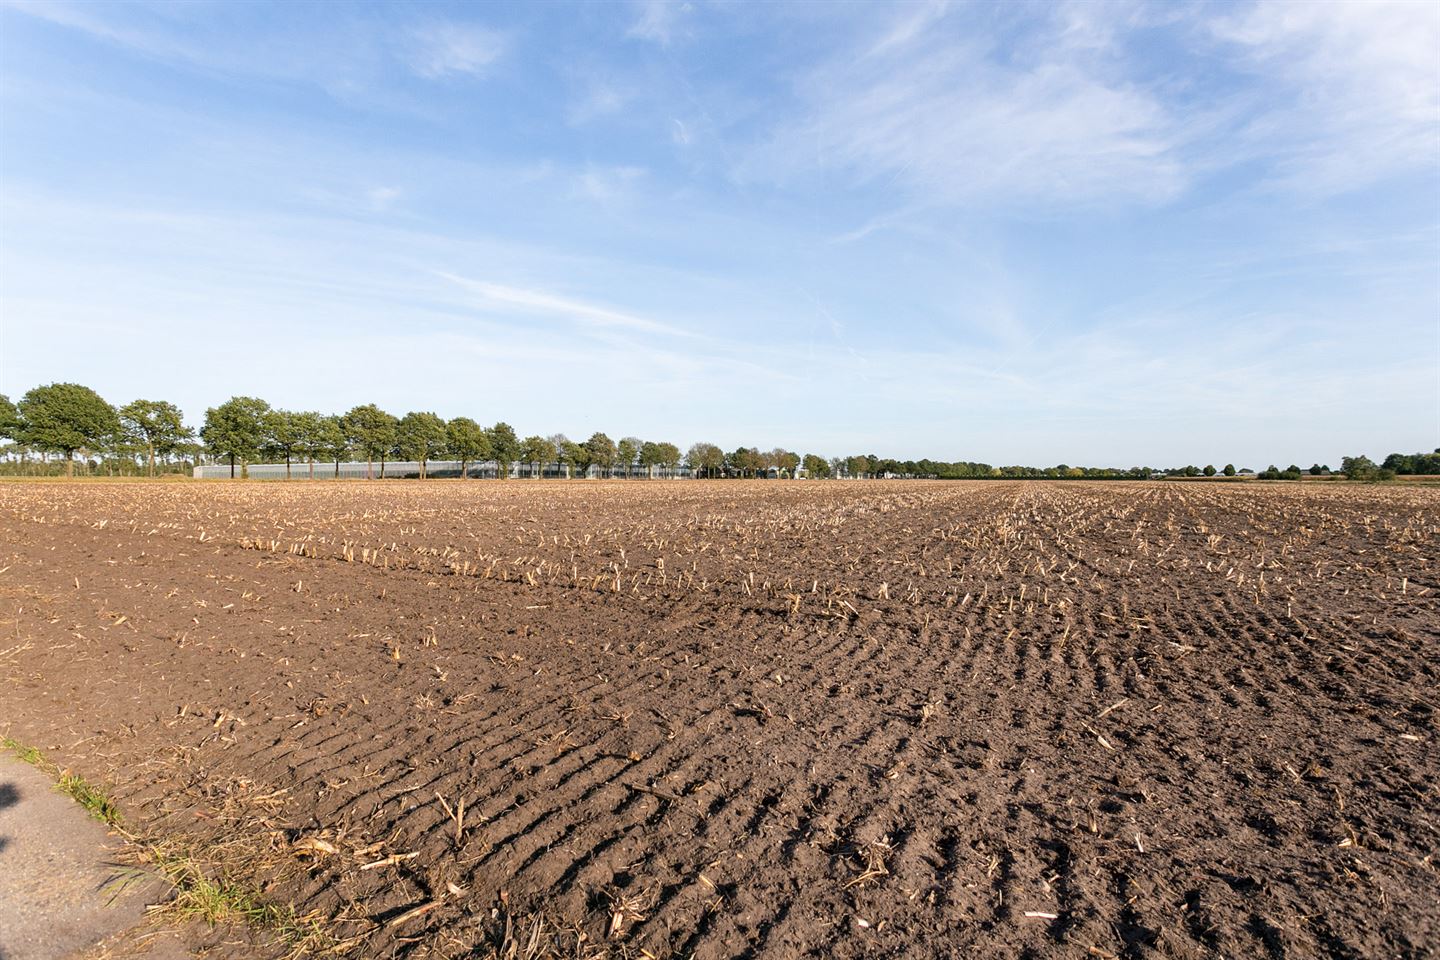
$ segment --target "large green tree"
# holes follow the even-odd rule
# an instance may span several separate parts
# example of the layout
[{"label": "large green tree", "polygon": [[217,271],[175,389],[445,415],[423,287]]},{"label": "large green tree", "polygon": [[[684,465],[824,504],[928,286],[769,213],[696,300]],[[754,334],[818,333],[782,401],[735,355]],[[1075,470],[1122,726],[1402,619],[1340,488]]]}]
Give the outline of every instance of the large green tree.
[{"label": "large green tree", "polygon": [[682,461],[682,455],[677,445],[667,442],[656,443],[658,461],[659,465],[673,469]]},{"label": "large green tree", "polygon": [[830,475],[830,463],[823,458],[815,454],[806,454],[803,460],[804,467],[809,477],[819,479]]},{"label": "large green tree", "polygon": [[428,461],[443,456],[448,440],[447,425],[435,412],[408,412],[397,424],[397,446],[404,457],[420,462],[420,479],[425,479],[427,475]]},{"label": "large green tree", "polygon": [[317,411],[298,411],[290,414],[291,424],[295,433],[295,452],[305,459],[308,465],[308,477],[314,479],[315,463],[318,458],[325,456],[326,450],[323,434],[325,417]]},{"label": "large green tree", "polygon": [[1380,468],[1366,455],[1342,457],[1341,470],[1349,480],[1371,480],[1377,478]]},{"label": "large green tree", "polygon": [[754,447],[739,447],[725,458],[731,469],[739,473],[741,477],[754,476],[766,465],[763,455]]},{"label": "large green tree", "polygon": [[374,404],[353,407],[343,418],[345,433],[351,448],[365,455],[367,462],[367,479],[374,479],[374,461],[379,458],[382,462],[382,477],[384,459],[395,443],[397,419]]},{"label": "large green tree", "polygon": [[322,458],[334,464],[334,476],[338,479],[340,463],[350,454],[350,443],[345,431],[344,418],[338,414],[322,416],[310,440],[311,446],[308,452],[314,459]]},{"label": "large green tree", "polygon": [[15,405],[7,396],[0,394],[0,439],[18,439],[20,422],[18,411]]},{"label": "large green tree", "polygon": [[156,471],[156,454],[167,457],[171,455],[181,443],[193,438],[195,432],[184,425],[182,412],[175,404],[163,401],[137,399],[119,409],[119,422],[124,431],[144,446],[147,456],[148,474],[153,477]]},{"label": "large green tree", "polygon": [[456,417],[447,423],[447,442],[452,455],[461,461],[461,479],[468,477],[468,467],[471,462],[486,459],[491,456],[490,442],[485,430],[473,419],[466,417]]},{"label": "large green tree", "polygon": [[286,467],[286,480],[291,479],[293,458],[298,455],[303,455],[305,425],[301,415],[291,411],[276,409],[272,409],[264,416],[265,432],[261,447],[262,454],[268,458],[283,459]]},{"label": "large green tree", "polygon": [[634,466],[644,442],[635,437],[624,437],[616,445],[616,465],[622,468],[624,472],[623,476],[629,477],[630,468]]},{"label": "large green tree", "polygon": [[556,462],[559,456],[558,447],[551,441],[541,436],[529,436],[522,441],[520,449],[520,461],[537,465],[540,476],[543,476],[544,466],[549,463]]},{"label": "large green tree", "polygon": [[271,411],[269,404],[258,398],[237,396],[216,407],[207,410],[205,422],[200,432],[201,437],[211,455],[229,461],[231,479],[235,477],[237,461],[243,466],[257,458],[265,442],[267,433],[267,418]]},{"label": "large green tree", "polygon": [[685,456],[685,461],[692,471],[705,476],[714,477],[724,467],[725,456],[721,448],[713,443],[700,442],[692,445]]},{"label": "large green tree", "polygon": [[659,466],[668,467],[673,467],[681,461],[682,456],[678,447],[672,443],[647,441],[641,445],[639,456],[639,464],[649,469]]},{"label": "large green tree", "polygon": [[775,466],[789,476],[793,478],[795,470],[801,463],[801,457],[793,452],[781,448],[777,448],[764,455],[768,466]]},{"label": "large green tree", "polygon": [[66,461],[66,476],[73,476],[73,458],[76,451],[96,450],[119,431],[119,421],[115,409],[90,388],[71,383],[55,383],[34,388],[24,395],[18,405],[21,440],[42,451],[62,453]]},{"label": "large green tree", "polygon": [[562,447],[562,457],[573,466],[572,475],[582,477],[586,475],[591,464],[589,449],[582,443],[576,441],[566,440]]},{"label": "large green tree", "polygon": [[596,432],[584,443],[590,462],[608,473],[616,462],[617,452],[615,443],[603,432]]},{"label": "large green tree", "polygon": [[497,472],[500,479],[508,479],[511,465],[519,455],[519,441],[513,427],[503,421],[497,423],[486,431],[491,449],[491,454],[497,462]]},{"label": "large green tree", "polygon": [[574,445],[564,433],[556,433],[547,438],[550,443],[554,445],[556,452],[556,460],[559,465],[571,468],[572,474],[575,466],[573,451]]}]

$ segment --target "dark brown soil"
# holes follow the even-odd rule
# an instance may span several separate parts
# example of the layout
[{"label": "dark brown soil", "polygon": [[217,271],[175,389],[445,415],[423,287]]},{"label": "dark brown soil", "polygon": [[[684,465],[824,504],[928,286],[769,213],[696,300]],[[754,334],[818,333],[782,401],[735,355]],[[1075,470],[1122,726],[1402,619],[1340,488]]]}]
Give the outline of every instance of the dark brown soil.
[{"label": "dark brown soil", "polygon": [[260,883],[272,898],[323,914],[359,956],[612,955],[667,957],[1427,957],[1439,944],[1437,692],[1440,687],[1440,490],[1322,485],[921,483],[445,483],[140,485],[12,484],[0,487],[0,726],[113,790],[129,817],[151,834],[210,843],[213,869]]}]

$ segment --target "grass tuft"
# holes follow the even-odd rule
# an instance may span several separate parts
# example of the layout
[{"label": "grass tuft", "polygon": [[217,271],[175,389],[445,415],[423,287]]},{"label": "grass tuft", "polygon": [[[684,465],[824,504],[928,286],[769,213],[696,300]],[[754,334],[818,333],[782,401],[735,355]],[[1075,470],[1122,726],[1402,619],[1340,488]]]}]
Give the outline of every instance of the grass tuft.
[{"label": "grass tuft", "polygon": [[244,884],[208,875],[190,852],[173,844],[151,844],[143,852],[143,860],[159,871],[171,884],[175,892],[173,899],[158,909],[180,920],[200,920],[209,925],[236,924],[267,932],[291,948],[290,956],[334,952],[338,945],[318,916],[301,916],[292,906],[272,903],[258,891]]},{"label": "grass tuft", "polygon": [[78,775],[62,769],[46,758],[37,748],[23,744],[8,735],[0,736],[0,749],[12,751],[19,759],[55,779],[57,789],[71,798],[87,810],[93,818],[109,826],[118,828],[123,826],[123,821],[117,806],[104,790]]},{"label": "grass tuft", "polygon": [[93,818],[110,826],[118,827],[123,825],[122,818],[114,801],[101,790],[77,775],[66,772],[61,774],[57,782],[57,788],[69,796],[87,810]]}]

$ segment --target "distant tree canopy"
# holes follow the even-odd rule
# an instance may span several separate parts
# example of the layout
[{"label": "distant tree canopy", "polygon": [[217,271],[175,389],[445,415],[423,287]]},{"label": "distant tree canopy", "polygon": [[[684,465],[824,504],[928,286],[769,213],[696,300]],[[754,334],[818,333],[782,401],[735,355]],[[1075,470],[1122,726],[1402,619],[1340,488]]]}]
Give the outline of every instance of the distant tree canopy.
[{"label": "distant tree canopy", "polygon": [[682,455],[677,445],[667,442],[647,442],[642,449],[642,464],[648,467],[655,466],[673,469],[682,463]]},{"label": "distant tree canopy", "polygon": [[310,469],[310,476],[314,477],[314,464],[317,459],[335,463],[335,476],[339,476],[339,464],[349,453],[349,444],[345,435],[343,419],[337,415],[321,415],[313,413],[306,413],[306,421],[304,446]]},{"label": "distant tree canopy", "polygon": [[[501,421],[488,428],[463,415],[447,422],[433,412],[419,411],[397,418],[374,404],[358,405],[342,416],[274,408],[261,398],[238,396],[207,410],[198,440],[175,403],[151,399],[135,399],[116,409],[85,385],[55,383],[33,388],[16,403],[0,394],[0,442],[0,468],[0,472],[73,472],[77,452],[86,468],[131,475],[187,468],[204,454],[212,461],[228,462],[232,476],[261,459],[285,463],[287,478],[296,459],[309,463],[309,476],[315,477],[315,462],[333,462],[335,476],[346,458],[363,457],[372,478],[377,458],[384,478],[387,460],[398,457],[418,463],[422,477],[436,460],[459,460],[461,476],[468,476],[472,463],[496,460],[500,476],[507,477],[516,462],[542,467],[528,474],[545,475],[544,465],[559,465],[583,476],[593,465],[609,476],[658,475],[683,465],[699,477],[798,476],[852,478],[888,477],[962,479],[1138,479],[1160,476],[1185,478],[1255,476],[1272,481],[1334,476],[1329,465],[1270,467],[1258,474],[1233,464],[1167,467],[994,466],[983,462],[894,459],[868,453],[826,458],[814,453],[802,455],[782,447],[741,446],[727,454],[716,443],[696,442],[684,454],[676,444],[626,435],[617,443],[598,430],[580,444],[561,433],[519,439],[511,425]],[[1408,475],[1440,475],[1440,450],[1390,454],[1378,463],[1364,455],[1344,457],[1339,473],[1351,480],[1375,481]],[[63,464],[47,459],[51,453],[63,457]]]},{"label": "distant tree canopy", "polygon": [[518,459],[520,445],[515,431],[509,424],[502,421],[497,423],[487,430],[487,437],[491,450],[491,456],[498,462],[500,478],[508,478],[510,465]]},{"label": "distant tree canopy", "polygon": [[467,477],[470,462],[488,459],[491,455],[490,441],[486,432],[475,420],[465,417],[456,417],[447,423],[447,437],[451,456],[461,461],[461,478]]},{"label": "distant tree canopy", "polygon": [[208,409],[200,434],[207,450],[215,458],[228,460],[234,478],[237,462],[242,467],[258,458],[267,437],[267,422],[271,409],[268,403],[257,398],[240,396],[233,398],[217,407]]},{"label": "distant tree canopy", "polygon": [[616,465],[628,469],[636,464],[643,443],[638,437],[624,437],[616,445]]},{"label": "distant tree canopy", "polygon": [[1392,453],[1381,462],[1380,469],[1393,471],[1395,475],[1440,475],[1440,447],[1430,453],[1403,454]]},{"label": "distant tree canopy", "polygon": [[793,452],[780,448],[775,448],[763,457],[767,468],[773,467],[780,471],[786,476],[793,477],[796,470],[801,462],[801,457]]},{"label": "distant tree canopy", "polygon": [[556,444],[545,438],[538,436],[531,436],[524,439],[520,445],[519,459],[525,463],[541,465],[558,461],[559,452]]},{"label": "distant tree canopy", "polygon": [[765,460],[757,448],[741,446],[725,457],[725,464],[728,469],[737,475],[743,477],[753,477],[758,475],[766,466]]},{"label": "distant tree canopy", "polygon": [[575,472],[581,475],[585,474],[591,464],[591,459],[588,447],[584,444],[566,439],[560,446],[562,460],[572,465]]},{"label": "distant tree canopy", "polygon": [[260,452],[266,459],[284,460],[287,479],[291,476],[291,462],[294,457],[301,454],[303,446],[305,422],[302,415],[289,411],[271,408],[266,412],[263,419],[264,433],[260,442]]},{"label": "distant tree canopy", "polygon": [[564,433],[558,433],[547,438],[555,445],[557,452],[557,462],[569,468],[572,475],[582,471],[587,462],[585,453],[581,445],[571,440]]},{"label": "distant tree canopy", "polygon": [[343,418],[343,428],[350,447],[365,457],[367,462],[367,476],[373,476],[374,460],[386,458],[396,439],[397,419],[374,404],[353,407]]},{"label": "distant tree canopy", "polygon": [[119,432],[120,426],[116,411],[94,391],[79,384],[67,383],[54,383],[32,389],[23,396],[16,408],[19,420],[18,432],[22,441],[42,451],[60,453],[65,457],[67,476],[73,475],[73,457],[76,452],[98,449]]},{"label": "distant tree canopy", "polygon": [[725,461],[725,455],[719,446],[710,443],[700,442],[692,445],[685,456],[685,463],[693,470],[707,477],[716,477],[723,468]]},{"label": "distant tree canopy", "polygon": [[0,393],[0,439],[18,439],[18,431],[20,424],[19,414],[16,405],[6,396]]},{"label": "distant tree canopy", "polygon": [[298,411],[289,413],[295,434],[294,451],[296,456],[303,459],[309,464],[311,477],[314,472],[314,461],[325,456],[321,434],[326,417],[317,411]]},{"label": "distant tree canopy", "polygon": [[563,433],[551,434],[547,439],[555,446],[557,462],[562,465],[573,466],[572,454],[570,448],[572,444],[568,437]]},{"label": "distant tree canopy", "polygon": [[584,442],[584,446],[590,463],[604,470],[608,470],[615,464],[618,454],[615,443],[603,432],[597,432]]},{"label": "distant tree canopy", "polygon": [[163,457],[173,454],[179,445],[194,438],[194,431],[184,424],[182,411],[175,404],[163,401],[139,399],[125,405],[119,409],[119,421],[122,429],[142,443],[147,452],[147,471],[150,476],[155,476],[157,454]]},{"label": "distant tree canopy", "polygon": [[1396,474],[1393,470],[1376,465],[1369,457],[1362,456],[1349,456],[1342,458],[1341,471],[1349,480],[1372,481],[1380,481],[1393,479]]},{"label": "distant tree canopy", "polygon": [[428,476],[428,461],[443,458],[448,447],[448,431],[446,422],[433,412],[409,412],[397,423],[397,450],[405,459],[418,461],[420,465],[419,475],[422,480]]}]

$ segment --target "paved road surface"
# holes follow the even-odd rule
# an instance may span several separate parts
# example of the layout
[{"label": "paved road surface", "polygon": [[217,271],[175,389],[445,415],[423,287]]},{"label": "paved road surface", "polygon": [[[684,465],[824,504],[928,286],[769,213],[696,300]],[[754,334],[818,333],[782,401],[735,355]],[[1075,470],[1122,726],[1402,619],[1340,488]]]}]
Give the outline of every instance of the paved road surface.
[{"label": "paved road surface", "polygon": [[0,754],[0,960],[59,960],[85,950],[141,922],[147,901],[153,902],[157,895],[154,882],[133,883],[114,896],[117,870],[110,860],[118,845],[105,826],[91,818],[77,803],[57,791],[49,776],[7,754]]}]

